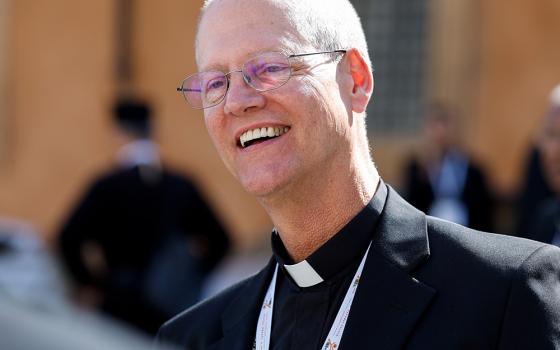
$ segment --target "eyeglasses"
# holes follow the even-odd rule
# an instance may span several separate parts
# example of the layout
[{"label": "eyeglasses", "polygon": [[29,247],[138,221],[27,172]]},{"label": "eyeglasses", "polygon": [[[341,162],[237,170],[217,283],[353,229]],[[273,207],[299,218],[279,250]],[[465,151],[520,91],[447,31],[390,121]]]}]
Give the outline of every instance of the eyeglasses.
[{"label": "eyeglasses", "polygon": [[273,52],[263,53],[245,62],[240,69],[224,73],[220,71],[207,71],[193,74],[183,80],[177,90],[182,93],[187,102],[195,109],[203,109],[215,106],[223,101],[228,91],[230,83],[230,75],[235,72],[242,73],[244,81],[251,87],[260,92],[269,91],[280,87],[287,83],[293,74],[293,70],[291,62],[292,58],[323,54],[329,54],[346,53],[346,49],[320,52],[287,55],[279,52]]}]

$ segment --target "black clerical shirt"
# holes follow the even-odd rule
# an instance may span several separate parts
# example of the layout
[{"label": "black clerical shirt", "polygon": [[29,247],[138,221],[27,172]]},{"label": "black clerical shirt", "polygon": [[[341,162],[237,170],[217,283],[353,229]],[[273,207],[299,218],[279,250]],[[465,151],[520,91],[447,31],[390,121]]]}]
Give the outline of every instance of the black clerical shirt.
[{"label": "black clerical shirt", "polygon": [[309,287],[300,287],[296,281],[285,266],[293,263],[282,242],[279,235],[274,231],[272,235],[272,246],[275,257],[279,265],[274,303],[270,349],[283,350],[320,349],[328,334],[351,282],[374,234],[377,221],[385,203],[387,192],[385,184],[380,183],[378,190],[368,205],[341,230],[305,260],[323,281]]}]

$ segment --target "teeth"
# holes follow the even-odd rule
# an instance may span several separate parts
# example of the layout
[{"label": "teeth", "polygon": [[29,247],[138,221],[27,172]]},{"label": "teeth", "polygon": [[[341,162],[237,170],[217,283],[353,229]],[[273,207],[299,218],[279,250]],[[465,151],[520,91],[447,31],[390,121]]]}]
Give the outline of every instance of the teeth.
[{"label": "teeth", "polygon": [[257,139],[264,137],[273,137],[282,135],[289,131],[289,127],[264,127],[262,128],[258,128],[251,130],[247,131],[240,136],[240,142],[242,147],[245,147],[245,143]]}]

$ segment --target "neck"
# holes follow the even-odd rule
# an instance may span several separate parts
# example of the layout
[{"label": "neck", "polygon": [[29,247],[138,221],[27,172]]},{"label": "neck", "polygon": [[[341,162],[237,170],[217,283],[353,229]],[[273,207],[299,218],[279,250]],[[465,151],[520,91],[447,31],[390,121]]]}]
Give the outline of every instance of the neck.
[{"label": "neck", "polygon": [[350,176],[336,174],[332,178],[308,176],[309,180],[285,190],[273,198],[260,198],[261,203],[271,218],[290,256],[296,263],[305,259],[337,233],[369,203],[377,188],[379,181],[379,176],[372,161],[368,159],[362,165],[351,168]]}]

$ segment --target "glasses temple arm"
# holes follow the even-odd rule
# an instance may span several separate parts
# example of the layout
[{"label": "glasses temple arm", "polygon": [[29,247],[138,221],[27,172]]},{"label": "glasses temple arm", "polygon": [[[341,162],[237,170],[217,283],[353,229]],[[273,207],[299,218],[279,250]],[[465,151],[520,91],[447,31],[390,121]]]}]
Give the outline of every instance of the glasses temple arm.
[{"label": "glasses temple arm", "polygon": [[178,87],[175,89],[179,92],[201,92],[201,90],[199,89],[188,89],[186,88]]},{"label": "glasses temple arm", "polygon": [[293,54],[288,56],[289,58],[298,57],[308,56],[313,55],[322,54],[341,53],[346,53],[347,51],[348,50],[341,49],[339,50],[325,51],[310,53],[297,54]]}]

